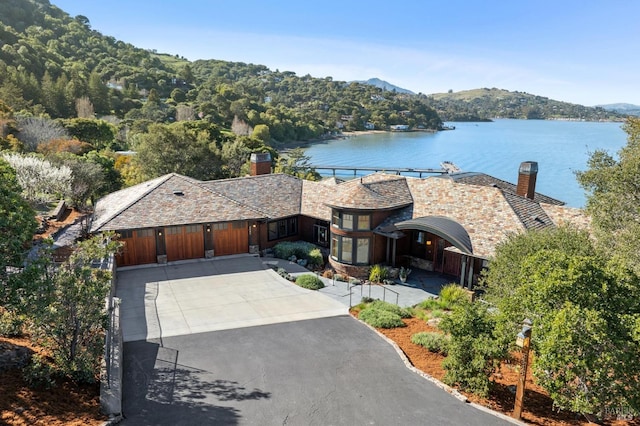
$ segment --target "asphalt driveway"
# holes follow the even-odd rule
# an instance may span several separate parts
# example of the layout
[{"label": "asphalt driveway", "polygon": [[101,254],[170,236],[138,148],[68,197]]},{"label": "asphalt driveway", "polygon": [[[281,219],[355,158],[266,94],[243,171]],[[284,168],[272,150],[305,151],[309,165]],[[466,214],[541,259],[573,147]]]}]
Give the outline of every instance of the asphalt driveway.
[{"label": "asphalt driveway", "polygon": [[193,262],[174,263],[167,265],[118,269],[117,297],[121,298],[121,318],[124,342],[165,337],[325,317],[346,314],[348,310],[346,306],[319,293],[300,288],[280,277],[258,257],[246,255],[212,260],[201,260]]},{"label": "asphalt driveway", "polygon": [[371,330],[349,316],[327,318],[164,338],[160,341],[139,341],[126,343],[124,347],[124,424],[129,425],[505,425],[510,423],[478,409],[455,398],[406,368],[393,348]]}]

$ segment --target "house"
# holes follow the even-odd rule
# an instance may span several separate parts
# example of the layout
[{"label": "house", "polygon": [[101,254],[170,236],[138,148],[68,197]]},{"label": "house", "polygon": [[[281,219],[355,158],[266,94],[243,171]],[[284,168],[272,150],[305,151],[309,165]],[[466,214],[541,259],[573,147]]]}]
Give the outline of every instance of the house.
[{"label": "house", "polygon": [[258,253],[282,241],[305,240],[328,249],[330,265],[338,271],[353,276],[367,276],[370,265],[381,263],[398,266],[408,266],[450,275],[464,285],[472,286],[498,243],[513,233],[556,226],[566,222],[588,227],[588,219],[582,210],[565,207],[562,202],[536,192],[537,162],[521,163],[517,185],[481,173],[459,172],[423,178],[377,173],[343,182],[330,178],[317,183],[282,174],[271,174],[270,154],[253,154],[251,158],[251,176],[204,182],[176,174],[169,174],[105,196],[97,202],[90,232],[116,231],[125,243],[125,250],[117,260],[119,266],[159,263],[195,258],[203,258],[244,253]]},{"label": "house", "polygon": [[409,125],[403,124],[398,124],[394,125],[391,125],[390,128],[391,131],[408,131],[409,129]]}]

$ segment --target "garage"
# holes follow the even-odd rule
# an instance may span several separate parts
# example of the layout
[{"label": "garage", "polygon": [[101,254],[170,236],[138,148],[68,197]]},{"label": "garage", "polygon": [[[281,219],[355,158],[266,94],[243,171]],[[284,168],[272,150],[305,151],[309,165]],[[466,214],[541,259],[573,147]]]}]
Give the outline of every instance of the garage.
[{"label": "garage", "polygon": [[157,261],[156,256],[156,241],[153,229],[141,229],[137,230],[129,230],[119,231],[120,240],[123,244],[123,250],[116,258],[117,266],[125,266],[154,263]]},{"label": "garage", "polygon": [[212,225],[214,233],[214,249],[215,256],[220,256],[238,254],[248,253],[249,240],[247,222],[245,221],[237,221],[233,222],[217,223]]},{"label": "garage", "polygon": [[165,227],[165,241],[167,261],[172,261],[201,258],[204,258],[204,241],[203,226],[199,224],[195,225],[177,226]]}]

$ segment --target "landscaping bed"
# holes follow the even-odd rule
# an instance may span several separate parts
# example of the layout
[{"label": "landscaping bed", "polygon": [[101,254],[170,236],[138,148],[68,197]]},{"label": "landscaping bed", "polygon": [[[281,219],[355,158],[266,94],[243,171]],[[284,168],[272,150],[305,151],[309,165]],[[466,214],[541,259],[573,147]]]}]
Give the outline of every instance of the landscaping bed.
[{"label": "landscaping bed", "polygon": [[[406,326],[395,328],[377,328],[379,332],[395,342],[405,354],[409,360],[416,368],[441,381],[445,375],[445,371],[441,366],[444,355],[433,353],[422,347],[411,342],[411,335],[420,332],[433,332],[438,330],[430,326],[423,320],[415,317],[402,320]],[[536,425],[554,426],[565,425],[585,425],[592,424],[583,417],[569,412],[558,412],[554,410],[551,398],[539,387],[534,383],[530,369],[527,377],[526,390],[522,418],[524,422]],[[488,398],[480,398],[472,394],[461,392],[472,402],[482,405],[509,416],[512,412],[515,399],[515,387],[519,374],[518,367],[519,363],[518,354],[516,354],[514,364],[503,363],[498,373],[494,374],[492,379],[495,384]],[[611,426],[634,425],[640,425],[639,419],[632,421],[611,421],[603,423]],[[353,315],[357,317],[357,311]]]},{"label": "landscaping bed", "polygon": [[[50,389],[40,388],[32,389],[26,383],[19,368],[13,367],[0,372],[0,424],[15,425],[69,425],[73,426],[88,425],[102,425],[107,418],[100,413],[99,384],[87,385],[77,385],[69,381],[63,381],[57,380],[57,386]],[[19,347],[25,347],[35,352],[40,352],[39,348],[32,346],[28,338],[10,338],[0,337],[0,342],[5,351],[14,350]]]}]

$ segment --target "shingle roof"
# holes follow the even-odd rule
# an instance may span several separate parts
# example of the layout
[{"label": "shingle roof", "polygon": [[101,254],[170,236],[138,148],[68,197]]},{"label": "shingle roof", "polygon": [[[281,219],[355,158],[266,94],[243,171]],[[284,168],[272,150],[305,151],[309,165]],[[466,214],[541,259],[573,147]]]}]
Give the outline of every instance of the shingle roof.
[{"label": "shingle roof", "polygon": [[262,175],[230,179],[202,182],[202,186],[216,193],[229,198],[263,213],[266,218],[277,218],[300,214],[303,183],[301,179],[285,174],[266,174]]},{"label": "shingle roof", "polygon": [[412,203],[413,199],[410,192],[404,177],[377,173],[358,179],[348,181],[338,185],[338,194],[324,201],[329,206],[344,209],[369,210],[388,210],[403,207]]},{"label": "shingle roof", "polygon": [[[483,173],[469,172],[462,172],[440,176],[443,178],[449,178],[458,183],[494,187],[501,189],[506,193],[517,195],[516,190],[516,185]],[[564,205],[565,203],[561,201],[545,195],[536,192],[534,196],[534,201],[538,203],[545,203],[555,205]]]},{"label": "shingle roof", "polygon": [[331,221],[331,208],[326,205],[324,201],[332,198],[336,194],[338,182],[334,179],[327,179],[319,182],[304,180],[303,185],[301,207],[301,214],[311,217],[328,221]]},{"label": "shingle roof", "polygon": [[511,206],[516,214],[523,224],[526,229],[542,229],[555,226],[553,222],[539,204],[525,197],[520,196],[506,192],[502,192],[506,200]]},{"label": "shingle roof", "polygon": [[199,181],[176,174],[170,174],[145,183],[113,193],[99,200],[97,204],[90,232],[154,227],[198,223],[255,219],[264,218],[263,213],[221,195],[214,193],[201,185]]}]

